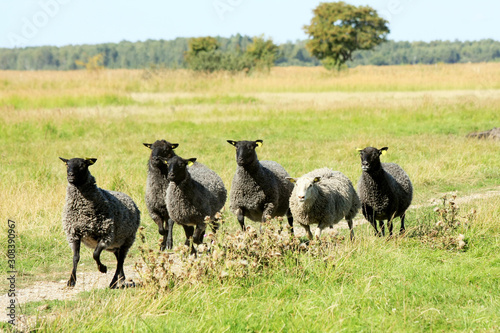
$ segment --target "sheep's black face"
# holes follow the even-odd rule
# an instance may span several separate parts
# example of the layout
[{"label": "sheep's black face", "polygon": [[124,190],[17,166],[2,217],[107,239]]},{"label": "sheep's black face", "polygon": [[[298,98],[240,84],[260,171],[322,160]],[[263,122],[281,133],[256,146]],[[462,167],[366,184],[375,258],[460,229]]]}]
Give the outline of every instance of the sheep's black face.
[{"label": "sheep's black face", "polygon": [[244,166],[249,165],[258,160],[257,155],[255,149],[261,145],[262,145],[262,140],[252,141],[239,141],[235,142],[235,141],[228,140],[229,143],[236,147],[236,161],[239,166]]},{"label": "sheep's black face", "polygon": [[187,167],[193,164],[196,160],[196,158],[184,159],[178,156],[174,156],[167,161],[169,162],[163,162],[168,164],[168,173],[167,177],[168,181],[174,182],[175,184],[179,184],[183,181],[188,178],[188,174]]},{"label": "sheep's black face", "polygon": [[78,186],[83,185],[87,181],[90,174],[88,167],[95,163],[96,159],[89,159],[73,158],[69,160],[63,158],[59,158],[67,165],[67,179],[69,183]]},{"label": "sheep's black face", "polygon": [[173,150],[178,147],[178,144],[173,144],[164,140],[158,140],[151,144],[144,143],[145,146],[151,149],[150,162],[152,166],[156,167],[160,167],[165,166],[161,158],[165,158],[166,159],[170,158],[175,155]]},{"label": "sheep's black face", "polygon": [[379,150],[379,149],[372,147],[367,147],[360,151],[361,163],[361,167],[363,171],[367,172],[371,172],[380,170],[381,168],[380,156],[383,152],[389,148],[385,147]]}]

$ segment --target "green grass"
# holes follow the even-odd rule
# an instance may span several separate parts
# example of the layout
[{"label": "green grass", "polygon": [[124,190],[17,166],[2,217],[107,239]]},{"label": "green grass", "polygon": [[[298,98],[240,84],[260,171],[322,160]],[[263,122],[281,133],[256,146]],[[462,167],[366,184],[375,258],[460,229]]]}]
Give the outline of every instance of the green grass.
[{"label": "green grass", "polygon": [[[439,219],[427,203],[446,192],[457,191],[458,197],[499,187],[500,181],[500,149],[497,142],[465,139],[466,133],[500,126],[499,95],[478,88],[477,94],[467,91],[440,92],[429,90],[433,80],[424,73],[418,79],[427,83],[425,96],[409,94],[394,97],[387,93],[388,82],[377,92],[355,93],[339,99],[334,95],[306,92],[320,90],[318,81],[335,79],[321,77],[312,87],[296,93],[272,93],[286,90],[286,82],[300,90],[300,76],[291,72],[289,80],[281,77],[282,86],[274,85],[265,77],[229,78],[236,83],[229,93],[202,88],[205,84],[229,85],[220,77],[189,78],[197,82],[159,82],[165,85],[186,85],[187,96],[181,89],[151,95],[150,82],[123,85],[123,73],[106,72],[90,91],[82,91],[83,100],[73,93],[55,93],[73,74],[65,73],[63,83],[31,73],[34,82],[9,77],[0,100],[0,217],[4,222],[9,218],[17,222],[17,252],[18,288],[38,281],[67,279],[71,268],[71,252],[60,225],[66,189],[65,167],[58,157],[96,157],[98,162],[90,168],[100,187],[130,194],[141,210],[147,248],[156,249],[159,236],[143,202],[149,151],[141,143],[163,139],[180,144],[176,151],[182,158],[194,157],[217,172],[229,189],[235,168],[234,149],[225,140],[264,139],[264,146],[258,150],[260,160],[277,160],[293,176],[299,176],[316,168],[327,166],[344,173],[356,184],[361,172],[356,148],[368,146],[390,147],[382,161],[399,163],[410,175],[415,188],[414,203],[424,207],[408,211],[407,226],[414,234],[388,241],[376,238],[368,225],[356,227],[356,243],[342,241],[326,259],[305,254],[283,258],[279,265],[260,274],[223,282],[206,280],[191,285],[180,283],[170,290],[157,293],[150,288],[117,291],[99,290],[79,295],[77,300],[34,303],[22,307],[23,314],[39,317],[34,327],[42,331],[226,331],[388,331],[392,332],[453,331],[497,331],[500,327],[500,270],[499,239],[500,204],[498,196],[461,204],[461,215],[475,208],[478,214],[471,224],[436,238],[426,238]],[[95,270],[91,249],[82,250],[80,271]],[[240,228],[233,215],[226,210],[223,230],[231,232]],[[450,237],[454,239],[462,232],[468,246],[462,251],[449,246]],[[346,73],[340,79],[362,85],[363,69],[357,69],[352,80]],[[131,265],[141,257],[137,241],[125,263]],[[182,228],[174,228],[175,245],[183,242]],[[117,263],[108,252],[103,259],[113,271]],[[392,76],[407,75],[407,67],[391,69]],[[5,248],[0,248],[0,267],[6,267]],[[7,235],[6,222],[0,225],[0,238]],[[114,91],[94,89],[103,82]],[[145,102],[135,92],[150,92]],[[50,87],[52,93],[45,96],[39,87]],[[452,67],[446,67],[445,75],[454,76]],[[43,304],[50,304],[46,310],[37,310]]]},{"label": "green grass", "polygon": [[[26,309],[26,313],[39,316],[39,326],[43,331],[66,330],[97,332],[104,331],[171,331],[175,332],[194,331],[363,331],[396,332],[461,331],[496,331],[500,326],[498,314],[500,303],[498,296],[500,267],[498,259],[498,226],[484,235],[489,239],[496,239],[495,244],[485,245],[473,229],[466,233],[470,247],[465,251],[450,250],[442,251],[422,244],[419,238],[412,237],[388,241],[370,236],[372,230],[366,225],[358,229],[357,240],[352,244],[347,241],[330,250],[327,259],[306,255],[284,257],[279,266],[248,278],[220,281],[214,280],[191,284],[180,284],[173,289],[159,293],[148,288],[122,291],[98,290],[81,294],[77,301],[36,303]],[[482,215],[500,217],[497,198],[480,213],[474,227],[481,227]],[[40,304],[48,304],[50,308],[39,314],[36,309]],[[53,315],[48,321],[44,319],[47,314]]]},{"label": "green grass", "polygon": [[106,94],[98,96],[79,95],[77,96],[22,96],[16,95],[0,98],[0,105],[12,108],[16,110],[42,109],[59,108],[91,107],[120,106],[137,104],[132,98],[115,94]]}]

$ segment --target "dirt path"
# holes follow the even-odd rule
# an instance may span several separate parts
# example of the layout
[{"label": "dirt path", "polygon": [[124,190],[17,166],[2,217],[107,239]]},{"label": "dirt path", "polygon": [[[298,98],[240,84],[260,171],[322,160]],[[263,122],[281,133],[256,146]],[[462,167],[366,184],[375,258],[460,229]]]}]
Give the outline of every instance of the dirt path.
[{"label": "dirt path", "polygon": [[[66,287],[66,280],[62,280],[58,282],[38,282],[34,285],[23,289],[16,290],[16,305],[21,305],[30,302],[54,300],[70,300],[75,298],[77,294],[83,291],[90,291],[94,289],[101,289],[106,288],[111,280],[115,270],[111,267],[110,272],[103,274],[98,271],[77,273],[77,285],[73,288]],[[461,204],[469,202],[473,200],[500,196],[500,186],[484,192],[476,193],[462,197],[457,197],[455,202]],[[0,317],[0,321],[8,321],[5,310],[9,303],[10,299],[7,294],[0,296],[0,307],[3,313]],[[127,279],[131,278],[137,283],[140,279],[138,274],[132,265],[124,267]],[[347,228],[347,222],[341,222],[332,229],[324,230],[328,233],[336,233],[340,229]],[[431,206],[440,202],[439,198],[426,204],[410,206],[414,209],[425,206]],[[363,218],[359,216],[354,222],[355,226],[366,222]],[[303,228],[297,228],[297,236],[304,236]]]},{"label": "dirt path", "polygon": [[[486,191],[482,192],[474,193],[466,196],[460,197],[456,196],[455,203],[460,205],[463,204],[468,203],[474,200],[481,199],[492,198],[490,197],[500,196],[500,186],[490,189]],[[424,204],[412,205],[411,204],[410,209],[414,209],[423,207],[436,205],[441,203],[441,197],[429,200],[429,203]],[[449,199],[453,193],[447,193]]]}]

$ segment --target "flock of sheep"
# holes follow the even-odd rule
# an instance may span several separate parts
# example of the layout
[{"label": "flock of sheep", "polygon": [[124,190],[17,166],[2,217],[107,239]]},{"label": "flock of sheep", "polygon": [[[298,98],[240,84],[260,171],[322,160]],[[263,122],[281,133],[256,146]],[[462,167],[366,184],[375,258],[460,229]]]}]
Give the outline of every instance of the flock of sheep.
[{"label": "flock of sheep", "polygon": [[[385,219],[391,236],[393,227],[392,222],[395,217],[400,217],[403,233],[405,213],[411,202],[413,189],[408,175],[395,163],[380,163],[380,157],[388,148],[379,149],[370,147],[360,150],[362,173],[356,192],[350,180],[343,173],[326,168],[317,169],[297,178],[292,178],[281,165],[273,161],[259,161],[255,148],[262,146],[262,140],[250,141],[226,141],[236,148],[237,166],[230,191],[230,209],[236,216],[241,228],[245,232],[245,217],[257,222],[263,222],[267,219],[286,215],[292,234],[294,219],[305,228],[309,239],[313,238],[309,225],[317,225],[315,236],[319,238],[323,229],[334,225],[345,217],[350,229],[350,238],[354,239],[353,220],[360,207],[364,216],[373,226],[377,235],[385,235]],[[174,222],[182,226],[186,236],[186,245],[191,245],[192,254],[197,252],[192,243],[201,244],[207,224],[207,216],[212,222],[226,202],[227,192],[222,180],[216,173],[193,158],[185,159],[175,154],[174,149],[179,146],[161,139],[151,144],[143,144],[151,150],[149,161],[145,199],[148,211],[163,238],[160,250],[171,249],[173,245],[172,232]],[[134,241],[140,222],[140,211],[131,198],[122,192],[108,191],[98,187],[88,168],[95,163],[97,159],[59,158],[66,164],[68,185],[62,223],[69,243],[73,250],[73,269],[67,285],[73,287],[76,282],[76,271],[80,256],[81,242],[94,250],[93,256],[100,272],[106,273],[107,267],[100,262],[100,255],[103,250],[113,252],[117,259],[117,268],[109,288],[126,287],[123,268],[124,260]],[[381,231],[377,229],[377,220]]]}]

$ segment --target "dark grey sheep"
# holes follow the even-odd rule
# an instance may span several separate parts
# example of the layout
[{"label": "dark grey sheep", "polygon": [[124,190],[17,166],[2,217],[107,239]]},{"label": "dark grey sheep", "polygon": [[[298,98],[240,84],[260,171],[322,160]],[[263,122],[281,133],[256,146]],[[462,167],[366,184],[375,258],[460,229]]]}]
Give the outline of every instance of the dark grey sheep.
[{"label": "dark grey sheep", "polygon": [[281,165],[273,161],[259,161],[255,149],[263,144],[263,140],[249,141],[239,141],[227,140],[227,142],[236,147],[236,157],[237,167],[236,172],[233,178],[230,194],[230,210],[235,214],[242,229],[245,230],[244,219],[246,217],[256,222],[264,222],[269,217],[274,218],[274,217],[287,215],[289,226],[293,234],[293,219],[292,214],[289,208],[289,200],[294,186],[285,178],[290,176]]},{"label": "dark grey sheep", "polygon": [[[198,244],[202,243],[203,238],[206,227],[206,217],[213,221],[216,215],[223,207],[226,201],[227,196],[227,192],[222,180],[216,173],[200,163],[194,163],[197,158],[185,159],[178,156],[174,156],[165,161],[168,166],[168,171],[167,178],[170,182],[166,194],[166,201],[169,214],[171,219],[175,222],[183,226],[186,234],[186,245],[190,244],[191,237],[194,244]],[[194,246],[191,253],[195,253]]]},{"label": "dark grey sheep", "polygon": [[73,250],[73,269],[67,285],[73,287],[76,283],[76,271],[80,256],[80,246],[82,241],[87,247],[94,249],[93,257],[97,264],[98,270],[103,273],[107,273],[107,267],[100,262],[100,255],[103,250],[113,252],[117,260],[117,266],[115,274],[110,284],[110,288],[116,288],[120,286],[125,286],[125,276],[123,268],[124,261],[129,249],[135,241],[136,232],[140,223],[140,212],[137,206],[130,197],[123,193],[103,190],[96,186],[95,178],[90,174],[88,167],[96,162],[96,159],[85,159],[77,158],[69,159],[59,158],[67,165],[67,177],[68,183],[65,207],[63,213],[62,224],[69,243]]},{"label": "dark grey sheep", "polygon": [[289,177],[288,180],[295,184],[290,200],[290,208],[295,220],[299,222],[306,230],[309,239],[313,238],[310,228],[310,224],[318,224],[315,233],[316,238],[319,238],[323,229],[327,227],[331,227],[339,222],[344,216],[347,221],[350,231],[350,238],[354,239],[353,224],[353,220],[357,213],[360,207],[360,201],[356,192],[350,180],[343,173],[327,168],[321,168],[310,172],[297,179]]},{"label": "dark grey sheep", "polygon": [[362,174],[358,184],[358,192],[361,203],[363,215],[372,225],[375,229],[377,235],[380,235],[376,223],[378,220],[382,235],[385,235],[384,219],[388,221],[388,228],[391,236],[393,227],[392,220],[399,216],[401,220],[401,234],[405,231],[404,221],[405,219],[405,213],[411,203],[413,195],[413,186],[408,176],[405,172],[399,165],[392,163],[380,163],[380,156],[388,150],[388,146],[380,149],[369,147],[362,149],[358,149],[361,158]]},{"label": "dark grey sheep", "polygon": [[170,158],[176,155],[174,149],[178,147],[178,144],[169,142],[164,140],[157,140],[152,144],[144,143],[145,146],[151,149],[151,153],[148,162],[148,172],[145,196],[145,200],[147,208],[152,219],[158,226],[158,230],[163,239],[160,248],[161,250],[168,249],[172,249],[173,241],[172,232],[174,223],[169,217],[165,197],[169,182],[167,179],[168,168],[161,158]]}]

